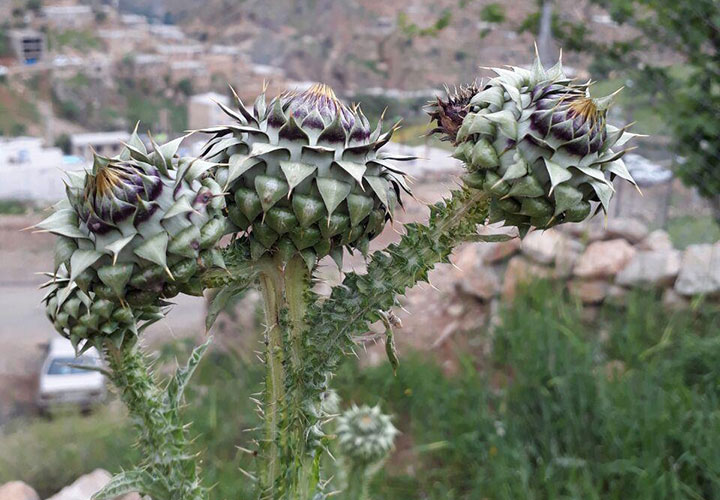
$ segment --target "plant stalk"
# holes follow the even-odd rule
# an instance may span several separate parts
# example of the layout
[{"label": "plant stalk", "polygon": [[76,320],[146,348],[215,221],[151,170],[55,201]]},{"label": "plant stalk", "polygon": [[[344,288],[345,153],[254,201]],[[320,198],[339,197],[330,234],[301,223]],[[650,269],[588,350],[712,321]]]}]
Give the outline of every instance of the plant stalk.
[{"label": "plant stalk", "polygon": [[304,500],[312,498],[317,483],[316,464],[312,457],[307,457],[302,393],[294,389],[298,387],[297,378],[301,377],[304,368],[303,335],[307,327],[305,319],[310,286],[310,274],[305,261],[297,255],[284,265],[278,258],[264,258],[259,265],[259,274],[266,315],[266,368],[265,435],[263,441],[263,463],[260,473],[263,498],[282,498]]},{"label": "plant stalk", "polygon": [[346,487],[343,493],[343,498],[347,500],[368,500],[370,475],[368,470],[368,466],[364,464],[356,464],[351,464],[347,473],[347,482]]},{"label": "plant stalk", "polygon": [[164,390],[155,382],[147,360],[137,345],[126,345],[119,348],[108,341],[104,347],[105,356],[110,369],[109,377],[119,391],[120,398],[127,407],[140,435],[139,444],[145,457],[140,468],[148,473],[147,477],[152,478],[152,484],[138,483],[138,488],[147,487],[141,493],[156,496],[160,491],[167,495],[168,500],[204,500],[208,499],[207,490],[200,485],[197,457],[189,451],[190,445],[185,427],[180,420],[180,416],[177,407],[168,403]]}]

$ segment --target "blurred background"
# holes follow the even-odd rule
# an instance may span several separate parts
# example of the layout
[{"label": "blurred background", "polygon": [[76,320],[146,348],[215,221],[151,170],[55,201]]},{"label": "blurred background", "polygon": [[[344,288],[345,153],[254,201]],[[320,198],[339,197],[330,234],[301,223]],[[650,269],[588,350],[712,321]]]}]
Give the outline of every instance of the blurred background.
[{"label": "blurred background", "polygon": [[[612,124],[635,122],[633,132],[647,134],[625,158],[643,193],[619,185],[610,216],[501,243],[470,245],[456,250],[452,266],[439,267],[432,275],[433,287],[416,287],[403,299],[402,328],[396,335],[402,363],[395,377],[384,357],[384,346],[368,343],[346,362],[334,384],[344,403],[380,403],[402,432],[395,453],[373,484],[373,499],[558,499],[563,498],[720,499],[720,203],[720,5],[716,0],[281,0],[0,0],[0,459],[0,484],[19,479],[36,490],[38,496],[0,498],[86,499],[58,491],[96,469],[116,471],[136,460],[131,425],[112,393],[77,387],[75,403],[47,412],[42,389],[52,371],[52,359],[63,355],[47,343],[56,336],[40,305],[42,276],[52,263],[52,236],[19,231],[43,219],[48,206],[64,195],[63,171],[83,169],[94,151],[116,154],[136,123],[160,141],[225,120],[214,101],[229,103],[229,83],[247,103],[267,85],[269,95],[325,81],[347,102],[361,102],[367,117],[404,121],[390,148],[424,158],[409,165],[418,202],[409,202],[401,221],[424,220],[428,214],[422,203],[436,201],[456,185],[460,167],[450,156],[451,146],[425,136],[429,128],[422,106],[450,87],[492,75],[487,66],[530,66],[535,40],[544,64],[553,65],[561,52],[568,75],[598,81],[591,91],[597,97],[624,87],[609,116]],[[252,447],[249,429],[258,423],[250,398],[263,376],[254,354],[262,325],[258,296],[250,292],[225,310],[214,328],[216,340],[193,385],[186,409],[215,499],[249,497],[252,486],[237,468],[254,469],[253,460],[237,447]],[[149,331],[144,343],[157,353],[159,374],[167,372],[204,338],[205,298],[181,298],[169,317]],[[377,249],[398,238],[399,224],[373,242]],[[204,139],[196,134],[182,145],[188,153],[197,152]],[[333,283],[341,274],[328,264],[319,273]],[[348,259],[347,269],[362,270],[363,260]],[[86,481],[108,480],[101,472]]]}]

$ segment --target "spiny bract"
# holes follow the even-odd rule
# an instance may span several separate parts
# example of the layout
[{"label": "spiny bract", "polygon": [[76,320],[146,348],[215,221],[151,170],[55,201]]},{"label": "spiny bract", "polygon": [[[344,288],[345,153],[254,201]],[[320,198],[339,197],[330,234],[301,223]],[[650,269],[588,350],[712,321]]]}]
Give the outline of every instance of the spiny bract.
[{"label": "spiny bract", "polygon": [[390,140],[395,128],[382,134],[382,121],[372,133],[368,121],[359,108],[345,106],[327,85],[318,84],[303,93],[285,92],[266,105],[265,94],[258,96],[251,113],[236,96],[238,112],[221,105],[225,113],[235,120],[234,124],[202,130],[212,135],[203,152],[204,159],[228,165],[217,170],[216,179],[228,193],[228,216],[239,231],[247,231],[254,260],[267,252],[279,254],[286,261],[298,251],[311,268],[319,258],[329,254],[340,264],[343,246],[366,252],[371,239],[379,234],[400,200],[401,189],[409,192],[404,175],[389,164],[387,160],[412,160],[412,157],[385,155],[378,151]]},{"label": "spiny bract", "polygon": [[490,222],[505,221],[505,225],[516,226],[523,235],[530,227],[545,228],[564,222],[580,222],[591,215],[593,202],[599,202],[598,208],[606,212],[613,193],[612,181],[616,175],[635,184],[621,158],[626,151],[612,152],[611,147],[621,147],[635,135],[606,123],[606,113],[615,95],[593,99],[589,93],[590,82],[578,85],[564,75],[560,61],[547,71],[537,58],[530,70],[514,67],[510,69],[493,69],[498,75],[479,88],[471,86],[430,105],[429,115],[439,126],[432,132],[442,134],[456,145],[454,156],[465,163],[470,172],[463,178],[468,187],[486,190],[492,197]]},{"label": "spiny bract", "polygon": [[48,317],[58,332],[71,341],[76,350],[80,351],[94,346],[101,347],[102,340],[110,340],[119,348],[125,341],[131,341],[147,326],[164,317],[161,307],[153,305],[138,305],[131,308],[127,305],[122,305],[110,300],[99,298],[92,290],[82,291],[76,283],[70,281],[63,264],[55,273],[46,273],[52,279],[42,286],[49,289],[43,300]]},{"label": "spiny bract", "polygon": [[385,458],[394,447],[394,440],[398,432],[391,421],[391,417],[382,413],[379,406],[370,407],[365,405],[360,407],[354,405],[338,417],[336,431],[339,447],[344,456],[355,463],[370,464]]},{"label": "spiny bract", "polygon": [[144,306],[175,295],[180,292],[196,295],[203,293],[198,274],[204,268],[224,265],[219,250],[213,248],[225,232],[224,201],[220,187],[206,172],[216,165],[203,160],[174,157],[183,137],[161,146],[154,146],[154,151],[148,152],[135,132],[129,143],[118,157],[110,158],[95,155],[92,168],[85,172],[68,172],[67,199],[57,204],[52,215],[35,227],[58,235],[55,250],[55,272],[63,265],[69,272],[69,280],[86,293],[117,303]]}]

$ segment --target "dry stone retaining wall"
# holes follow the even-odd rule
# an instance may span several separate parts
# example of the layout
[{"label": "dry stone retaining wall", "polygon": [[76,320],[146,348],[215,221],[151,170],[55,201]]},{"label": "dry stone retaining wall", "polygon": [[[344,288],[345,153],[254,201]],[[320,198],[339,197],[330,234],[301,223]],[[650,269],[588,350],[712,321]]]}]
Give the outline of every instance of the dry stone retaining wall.
[{"label": "dry stone retaining wall", "polygon": [[683,251],[674,248],[668,234],[662,230],[649,231],[647,227],[637,220],[615,218],[604,224],[598,221],[582,224],[568,224],[555,229],[531,232],[522,241],[515,239],[506,242],[468,246],[461,249],[452,261],[464,271],[458,274],[456,289],[459,293],[474,296],[485,303],[500,298],[508,300],[513,298],[518,284],[536,278],[565,279],[569,291],[587,305],[597,305],[607,301],[614,301],[619,304],[629,289],[640,287],[663,289],[663,301],[670,307],[683,306],[693,296],[703,295],[713,299],[720,299],[720,243],[691,245]]}]

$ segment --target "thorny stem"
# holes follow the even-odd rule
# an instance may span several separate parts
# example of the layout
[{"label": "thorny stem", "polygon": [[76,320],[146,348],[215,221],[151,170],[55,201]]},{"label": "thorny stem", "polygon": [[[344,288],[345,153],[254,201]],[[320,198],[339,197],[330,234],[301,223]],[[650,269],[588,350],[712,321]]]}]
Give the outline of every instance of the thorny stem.
[{"label": "thorny stem", "polygon": [[306,429],[314,429],[325,415],[313,410],[312,402],[320,400],[320,394],[327,388],[328,374],[333,372],[345,355],[354,348],[352,336],[367,330],[371,322],[381,319],[383,312],[392,308],[396,303],[396,298],[418,282],[428,280],[428,273],[438,263],[447,262],[452,251],[458,244],[477,239],[477,226],[486,220],[489,205],[486,194],[478,190],[463,189],[453,192],[452,197],[432,207],[430,220],[427,225],[414,223],[405,225],[406,234],[401,241],[373,254],[368,265],[366,274],[348,273],[341,285],[334,288],[329,299],[308,311],[308,328],[306,332],[308,348],[305,358],[306,369],[303,377],[295,380],[300,386],[291,389],[300,393],[310,410],[305,413]]},{"label": "thorny stem", "polygon": [[121,399],[127,407],[140,433],[139,444],[146,459],[140,469],[147,470],[151,483],[138,483],[138,489],[147,488],[143,493],[157,495],[161,492],[167,495],[167,500],[204,500],[208,499],[207,490],[201,486],[198,476],[197,457],[189,451],[189,443],[185,428],[180,420],[177,406],[168,403],[165,392],[154,380],[147,360],[137,345],[117,347],[108,341],[103,348],[110,370],[110,378],[118,390]]},{"label": "thorny stem", "polygon": [[343,492],[343,498],[346,500],[368,500],[368,494],[370,476],[367,465],[353,463],[349,465],[347,473],[347,482],[345,490]]},{"label": "thorny stem", "polygon": [[310,286],[310,274],[304,261],[300,256],[295,256],[286,264],[269,257],[262,259],[259,264],[261,286],[266,314],[266,368],[265,435],[263,439],[263,461],[261,473],[262,497],[306,500],[311,497],[317,483],[316,462],[305,454],[305,423],[303,416],[301,394],[291,389],[299,386],[291,379],[301,376],[304,361],[302,336],[306,328],[305,319]]},{"label": "thorny stem", "polygon": [[285,386],[283,338],[281,327],[281,308],[283,301],[283,281],[281,271],[272,259],[266,258],[260,264],[260,273],[259,277],[265,310],[266,329],[265,334],[265,343],[266,347],[265,358],[266,367],[264,412],[265,432],[262,443],[262,456],[264,460],[260,471],[262,494],[268,498],[276,498],[274,491],[278,478],[281,459],[280,447],[281,419],[285,396],[284,392]]}]

